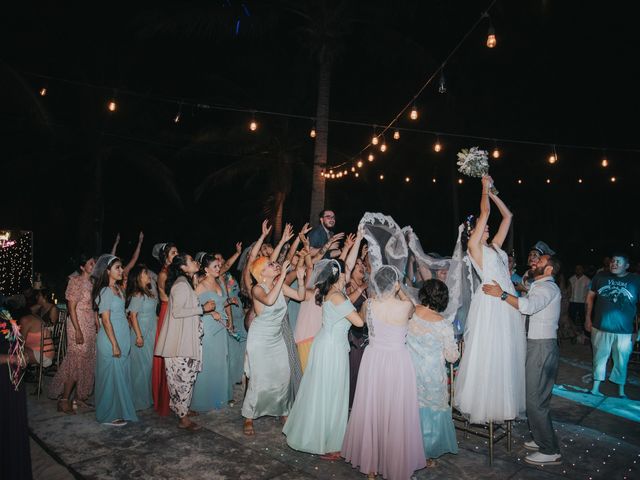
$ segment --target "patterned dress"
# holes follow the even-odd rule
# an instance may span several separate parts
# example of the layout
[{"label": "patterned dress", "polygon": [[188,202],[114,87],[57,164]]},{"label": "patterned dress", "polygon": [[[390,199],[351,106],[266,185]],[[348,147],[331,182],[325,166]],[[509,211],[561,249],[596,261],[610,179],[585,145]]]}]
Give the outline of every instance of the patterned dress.
[{"label": "patterned dress", "polygon": [[61,365],[53,379],[49,392],[51,397],[55,398],[63,394],[65,382],[77,382],[76,389],[77,398],[84,400],[91,395],[94,384],[96,353],[96,315],[92,308],[91,293],[92,285],[90,279],[82,275],[70,276],[65,296],[67,300],[77,302],[76,313],[84,341],[81,345],[76,342],[76,331],[70,319],[68,319],[66,328],[67,338],[67,352]]}]

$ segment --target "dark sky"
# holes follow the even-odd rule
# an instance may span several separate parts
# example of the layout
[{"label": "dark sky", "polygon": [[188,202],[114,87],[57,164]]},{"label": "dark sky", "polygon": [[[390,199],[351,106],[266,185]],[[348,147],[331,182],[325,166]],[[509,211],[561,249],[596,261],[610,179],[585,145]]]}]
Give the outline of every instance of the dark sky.
[{"label": "dark sky", "polygon": [[[311,121],[261,115],[257,134],[247,132],[248,114],[183,106],[179,125],[173,122],[180,104],[220,104],[313,117],[318,85],[315,45],[308,29],[318,25],[316,5],[325,3],[340,13],[339,35],[331,38],[336,54],[331,86],[331,119],[387,124],[441,63],[487,7],[489,1],[247,2],[156,2],[141,6],[104,3],[97,14],[94,4],[77,7],[28,2],[4,12],[0,32],[3,49],[0,65],[4,195],[1,226],[35,231],[36,270],[58,273],[69,269],[69,259],[80,250],[95,251],[95,229],[103,232],[103,251],[118,230],[123,234],[121,254],[127,258],[140,228],[147,234],[142,260],[153,264],[149,251],[154,242],[172,240],[188,251],[219,249],[230,253],[236,240],[253,241],[273,190],[290,176],[292,185],[285,204],[285,216],[298,227],[308,218],[313,142],[308,135]],[[609,249],[626,249],[637,258],[640,235],[637,219],[638,152],[625,151],[638,149],[636,113],[640,104],[636,78],[638,43],[633,16],[626,14],[624,4],[547,1],[497,2],[490,11],[499,45],[491,50],[484,46],[488,24],[485,19],[444,67],[448,93],[438,94],[436,81],[416,100],[422,115],[417,123],[403,117],[399,126],[441,132],[541,142],[544,146],[500,142],[502,156],[490,169],[503,198],[515,212],[514,246],[520,257],[540,238],[550,244],[569,262],[598,261]],[[490,150],[494,143],[442,135],[443,152],[435,154],[432,135],[404,132],[399,143],[387,138],[390,147],[357,179],[336,180],[327,184],[327,205],[337,210],[339,229],[353,231],[364,210],[389,212],[401,225],[413,224],[427,250],[451,254],[456,219],[477,211],[480,182],[469,179],[457,186],[454,155],[460,148],[479,145]],[[350,158],[369,142],[371,128],[330,124],[329,161],[334,164]],[[558,146],[559,163],[552,166],[545,162],[552,144],[606,147],[610,168],[599,167],[603,151]],[[197,198],[195,194],[204,180],[213,172],[226,172]],[[105,112],[106,101],[116,94],[120,106],[116,114]],[[284,175],[274,174],[276,158],[287,158]],[[291,6],[310,14],[314,24],[291,10]],[[43,98],[36,93],[44,85],[49,93]]]}]

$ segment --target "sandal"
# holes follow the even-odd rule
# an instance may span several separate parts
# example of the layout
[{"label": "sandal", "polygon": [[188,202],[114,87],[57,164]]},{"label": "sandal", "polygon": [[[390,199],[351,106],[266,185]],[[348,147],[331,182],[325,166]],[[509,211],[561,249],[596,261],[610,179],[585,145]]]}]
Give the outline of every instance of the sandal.
[{"label": "sandal", "polygon": [[75,412],[71,403],[68,399],[62,398],[60,398],[57,403],[57,410],[58,412],[62,412],[66,414],[74,414],[77,412]]},{"label": "sandal", "polygon": [[245,419],[243,426],[243,431],[244,435],[248,436],[252,436],[256,434],[255,433],[252,419]]},{"label": "sandal", "polygon": [[202,428],[201,425],[191,422],[189,425],[185,426],[178,424],[178,428],[193,432],[198,431]]},{"label": "sandal", "polygon": [[330,453],[324,454],[319,456],[320,460],[333,461],[337,461],[341,460],[341,457],[340,452],[332,452]]},{"label": "sandal", "polygon": [[199,413],[195,411],[189,410],[187,414],[187,417],[191,417],[198,416],[199,414]]}]

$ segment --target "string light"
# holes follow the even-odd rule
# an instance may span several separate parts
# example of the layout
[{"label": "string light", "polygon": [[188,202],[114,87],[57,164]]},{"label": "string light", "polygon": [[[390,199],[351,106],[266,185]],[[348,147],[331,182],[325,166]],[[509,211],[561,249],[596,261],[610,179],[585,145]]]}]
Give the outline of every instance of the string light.
[{"label": "string light", "polygon": [[406,176],[408,177],[405,177],[405,182],[408,183],[410,182],[410,177]]},{"label": "string light", "polygon": [[352,166],[351,169],[352,172],[355,172],[356,170],[356,168]]},{"label": "string light", "polygon": [[380,180],[384,180],[384,174],[380,174],[379,178]]},{"label": "string light", "polygon": [[108,103],[107,108],[109,112],[115,112],[117,109],[117,104],[115,100],[116,99],[111,99]]},{"label": "string light", "polygon": [[546,183],[549,184],[551,183],[551,180],[550,179],[546,179]]},{"label": "string light", "polygon": [[517,182],[518,184],[522,184],[522,180],[520,179],[518,179]]},{"label": "string light", "polygon": [[489,26],[487,36],[486,46],[491,49],[496,47],[495,46],[497,45],[497,41],[495,33],[495,30],[490,17],[487,12],[485,15],[489,20]]},{"label": "string light", "polygon": [[180,103],[179,109],[175,117],[174,118],[174,123],[176,123],[176,124],[180,122],[181,118],[182,103]]},{"label": "string light", "polygon": [[385,142],[384,134],[382,137],[382,142],[380,146],[380,151],[384,153],[387,149],[386,140]]},{"label": "string light", "polygon": [[436,177],[432,178],[432,183],[436,183],[436,178],[434,178]]},{"label": "string light", "polygon": [[359,177],[359,173],[357,171],[355,174],[355,177]]},{"label": "string light", "polygon": [[558,158],[555,146],[555,144],[552,148],[552,152],[548,158],[548,163],[551,164],[555,164],[558,160]]},{"label": "string light", "polygon": [[601,164],[602,167],[605,168],[609,166],[609,162],[607,158],[606,157],[602,159]]},{"label": "string light", "polygon": [[579,178],[578,181],[579,184],[582,184],[583,183],[583,179],[581,178]]},{"label": "string light", "polygon": [[463,179],[461,178],[458,179],[458,184],[463,184]]},{"label": "string light", "polygon": [[374,125],[373,130],[373,135],[371,140],[371,144],[374,145],[378,145],[379,141],[378,137],[376,133],[376,128]]},{"label": "string light", "polygon": [[375,157],[374,157],[373,153],[369,153],[368,157],[368,161],[371,162],[373,161]]},{"label": "string light", "polygon": [[362,168],[363,164],[363,161],[362,160],[358,160],[357,164],[356,164],[358,168]]},{"label": "string light", "polygon": [[441,71],[439,82],[438,91],[440,94],[444,94],[447,92],[447,88],[445,83],[445,79],[443,71]]},{"label": "string light", "polygon": [[312,138],[316,138],[316,132],[315,125],[313,125],[310,131],[310,137]]},{"label": "string light", "polygon": [[255,118],[255,114],[253,114],[249,126],[250,131],[256,131],[258,127],[258,124]]},{"label": "string light", "polygon": [[42,87],[39,91],[40,96],[44,97],[47,93],[47,89],[46,87]]},{"label": "string light", "polygon": [[415,103],[414,103],[410,112],[410,119],[413,120],[417,120],[418,118],[418,111],[416,107]]},{"label": "string light", "polygon": [[438,137],[437,136],[436,141],[433,147],[435,152],[439,152],[442,150],[442,146],[440,142]]},{"label": "string light", "polygon": [[494,148],[491,155],[492,155],[492,158],[497,159],[500,157],[500,152],[497,146],[494,141]]},{"label": "string light", "polygon": [[610,178],[610,181],[613,183],[615,183],[617,180],[615,176],[614,176]]},{"label": "string light", "polygon": [[396,128],[393,135],[394,140],[399,140],[400,138],[400,133],[399,129]]}]

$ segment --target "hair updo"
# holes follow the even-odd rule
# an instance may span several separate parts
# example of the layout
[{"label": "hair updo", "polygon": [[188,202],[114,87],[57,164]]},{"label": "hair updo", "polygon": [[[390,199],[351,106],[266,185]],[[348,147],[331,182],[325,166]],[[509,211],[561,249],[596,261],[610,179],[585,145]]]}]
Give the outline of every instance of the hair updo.
[{"label": "hair updo", "polygon": [[327,295],[330,289],[339,279],[341,273],[345,271],[345,266],[343,261],[339,259],[334,259],[338,264],[340,268],[332,273],[326,280],[316,285],[315,303],[319,306],[321,306],[323,302],[323,298]]},{"label": "hair updo", "polygon": [[430,279],[425,281],[418,294],[419,299],[421,304],[439,313],[445,310],[449,301],[449,295],[448,288],[445,283],[437,279]]},{"label": "hair updo", "polygon": [[470,215],[466,217],[464,224],[464,229],[461,235],[461,240],[463,251],[467,251],[468,242],[472,232],[475,228],[477,222],[477,218],[473,215]]}]

